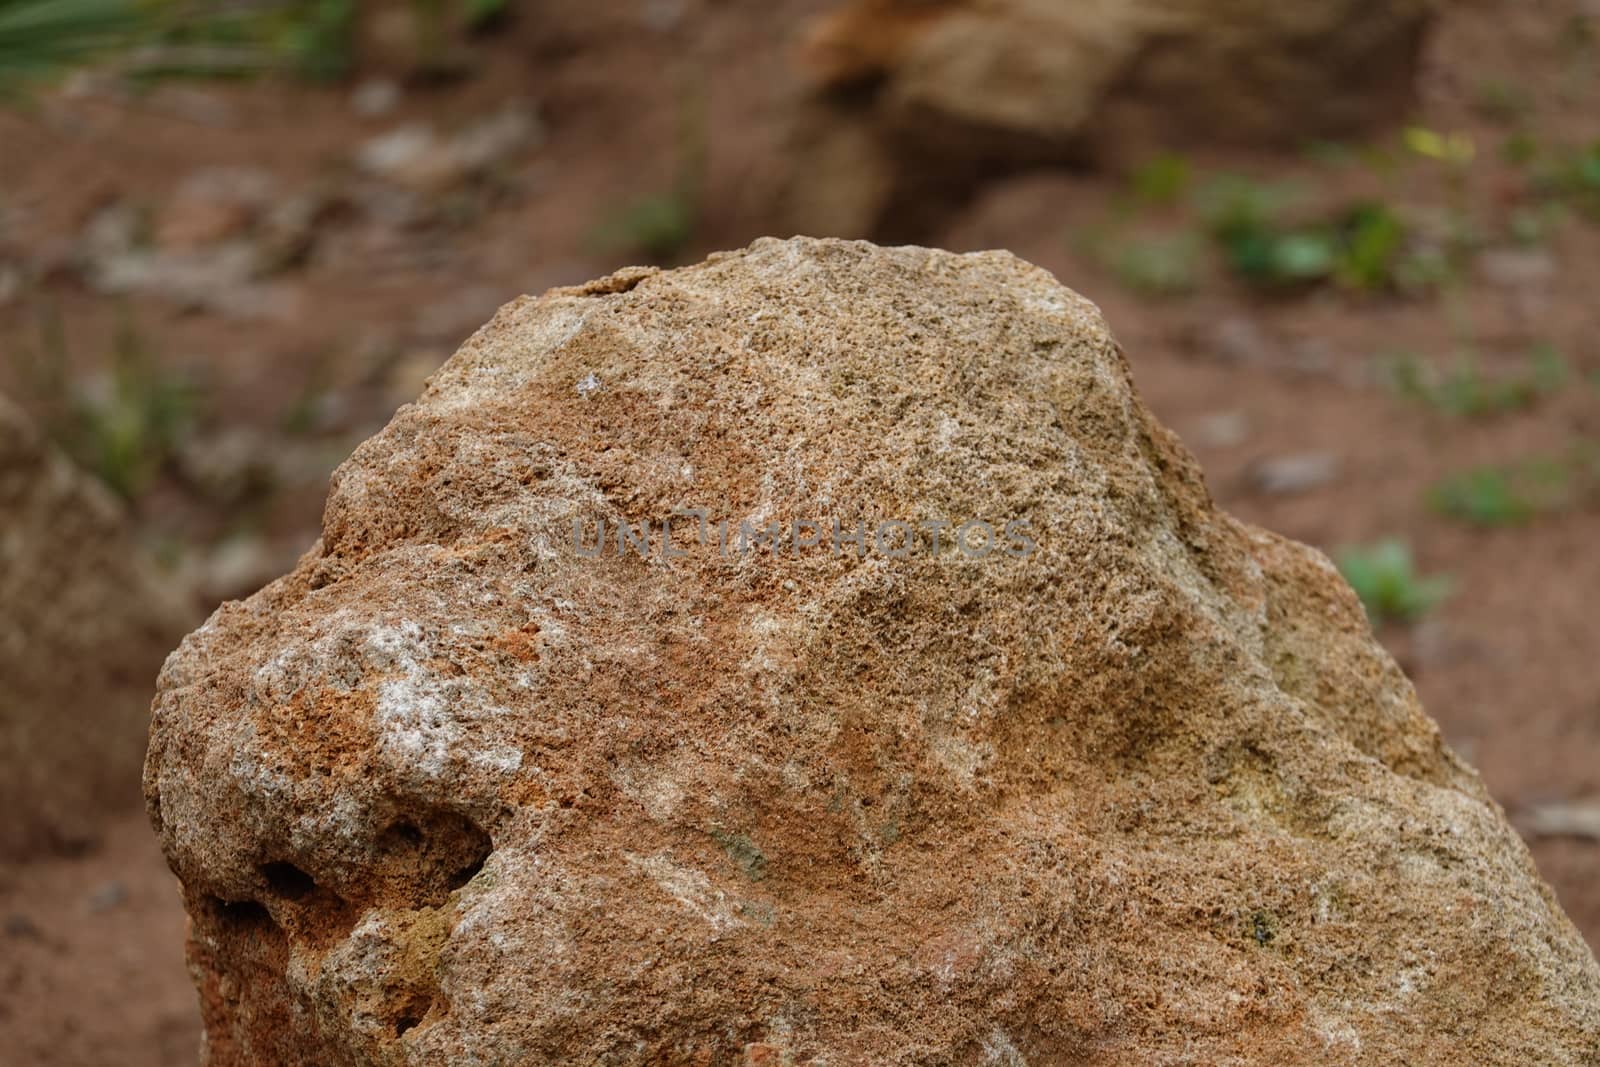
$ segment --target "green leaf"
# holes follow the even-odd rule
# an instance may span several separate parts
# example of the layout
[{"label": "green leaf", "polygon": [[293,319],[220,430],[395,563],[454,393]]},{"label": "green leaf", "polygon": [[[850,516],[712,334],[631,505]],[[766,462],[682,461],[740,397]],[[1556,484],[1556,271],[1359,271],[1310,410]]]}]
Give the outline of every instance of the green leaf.
[{"label": "green leaf", "polygon": [[1289,281],[1308,281],[1325,277],[1332,271],[1336,257],[1334,244],[1329,235],[1315,231],[1302,231],[1284,235],[1274,243],[1271,254],[1272,269],[1275,275]]},{"label": "green leaf", "polygon": [[1190,181],[1191,169],[1188,158],[1175,154],[1165,154],[1158,156],[1135,171],[1131,181],[1132,191],[1139,200],[1148,204],[1165,206],[1177,202],[1187,190]]},{"label": "green leaf", "polygon": [[125,43],[142,23],[142,12],[132,0],[0,0],[0,92],[13,92],[28,82],[54,77],[106,49]]},{"label": "green leaf", "polygon": [[1361,600],[1374,625],[1387,621],[1411,621],[1426,613],[1449,595],[1453,583],[1444,576],[1424,577],[1417,574],[1409,547],[1399,539],[1387,539],[1370,546],[1347,549],[1340,554],[1338,565],[1346,580]]},{"label": "green leaf", "polygon": [[1533,515],[1534,507],[1514,484],[1509,473],[1498,468],[1480,467],[1445,479],[1430,491],[1430,502],[1437,511],[1474,525],[1491,527],[1522,524]]}]

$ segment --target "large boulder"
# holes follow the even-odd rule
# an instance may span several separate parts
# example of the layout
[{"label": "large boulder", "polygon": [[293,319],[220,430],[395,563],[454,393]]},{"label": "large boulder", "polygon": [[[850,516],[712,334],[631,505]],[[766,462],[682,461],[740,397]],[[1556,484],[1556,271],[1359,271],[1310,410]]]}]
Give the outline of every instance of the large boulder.
[{"label": "large boulder", "polygon": [[[1413,96],[1426,27],[1440,0],[846,0],[816,22],[800,55],[819,88],[838,91],[802,125],[794,214],[799,225],[864,230],[911,225],[904,212],[1000,169],[1042,162],[1091,159],[1123,163],[1167,148],[1200,142],[1297,146],[1312,138],[1347,136],[1402,115]],[[874,146],[870,165],[858,158],[863,140]]]},{"label": "large boulder", "polygon": [[19,408],[0,396],[0,812],[0,861],[15,861],[46,852],[75,850],[89,844],[108,809],[137,809],[151,698],[159,668],[171,645],[191,623],[180,602],[143,564],[123,511],[111,494],[52,447]]},{"label": "large boulder", "polygon": [[1592,1064],[1600,1043],[1600,969],[1475,774],[1450,751],[1324,556],[1217,512],[1192,459],[1139,403],[1124,358],[1094,306],[1012,255],[775,239],[671,273],[640,269],[509,304],[335,474],[321,541],[289,576],[219,612],[168,661],[157,701],[145,782],[151,817],[185,890],[211,1066],[299,1064]]}]

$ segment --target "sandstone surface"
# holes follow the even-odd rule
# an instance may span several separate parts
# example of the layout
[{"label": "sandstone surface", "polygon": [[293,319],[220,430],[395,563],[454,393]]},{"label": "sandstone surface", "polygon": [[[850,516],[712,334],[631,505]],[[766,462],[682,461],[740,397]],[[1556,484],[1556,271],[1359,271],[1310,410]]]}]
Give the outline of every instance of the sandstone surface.
[{"label": "sandstone surface", "polygon": [[145,783],[151,818],[185,890],[211,1067],[318,1065],[1595,1064],[1600,1061],[1600,970],[1475,773],[1449,750],[1326,557],[1218,512],[1191,457],[1138,400],[1125,358],[1093,305],[1014,256],[774,239],[676,271],[637,269],[509,304],[335,474],[321,539],[290,575],[216,614],[169,659],[156,703]]}]

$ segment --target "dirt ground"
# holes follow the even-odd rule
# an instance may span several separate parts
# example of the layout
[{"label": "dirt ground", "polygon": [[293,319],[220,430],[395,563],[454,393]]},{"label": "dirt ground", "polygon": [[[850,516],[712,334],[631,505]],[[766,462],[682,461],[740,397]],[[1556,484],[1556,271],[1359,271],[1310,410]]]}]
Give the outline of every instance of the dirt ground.
[{"label": "dirt ground", "polygon": [[133,810],[105,826],[101,847],[83,857],[30,863],[8,879],[0,893],[0,1038],[7,1062],[20,1064],[194,1064],[199,1037],[196,1004],[183,964],[184,915],[176,894],[176,882],[167,870],[141,811]]},{"label": "dirt ground", "polygon": [[[480,46],[477,76],[442,86],[413,87],[368,73],[346,84],[167,82],[134,93],[104,78],[82,78],[22,111],[0,112],[0,358],[0,388],[48,420],[62,400],[36,384],[39,357],[67,361],[73,378],[105,389],[118,338],[136,338],[147,379],[183,381],[200,399],[133,498],[143,540],[195,594],[196,617],[284,570],[315,536],[327,474],[504,300],[600,275],[646,257],[605,237],[629,205],[679,181],[684,99],[703,101],[706,144],[694,226],[674,260],[745,243],[771,228],[771,191],[788,161],[787,123],[804,91],[787,60],[796,32],[822,0],[739,6],[700,0],[648,5],[599,0],[520,20]],[[1124,344],[1144,398],[1199,456],[1220,504],[1241,517],[1328,550],[1401,536],[1425,572],[1449,575],[1454,593],[1422,620],[1382,630],[1452,744],[1479,768],[1590,945],[1600,946],[1600,832],[1555,832],[1548,814],[1600,805],[1600,559],[1595,499],[1503,529],[1470,527],[1430,507],[1427,487],[1474,464],[1504,463],[1600,438],[1600,339],[1592,310],[1600,272],[1600,223],[1571,214],[1529,243],[1504,237],[1528,191],[1505,143],[1579,144],[1600,139],[1600,12],[1578,0],[1452,6],[1430,48],[1413,123],[1470,137],[1477,155],[1461,179],[1414,159],[1385,170],[1300,150],[1190,157],[1193,171],[1301,181],[1321,200],[1381,194],[1407,206],[1455,202],[1489,237],[1449,295],[1348,292],[1332,287],[1263,297],[1209,264],[1187,295],[1143,296],[1085,240],[1126,202],[1128,174],[1050,171],[990,181],[918,240],[955,249],[1007,247],[1099,302]],[[134,797],[93,851],[0,873],[0,1060],[39,1065],[192,1064],[200,1038],[181,950],[183,911]],[[1563,353],[1571,383],[1515,411],[1464,419],[1386,388],[1381,360],[1405,350],[1442,363],[1469,343],[1487,375],[1514,375],[1538,344]],[[457,131],[508,110],[524,127],[513,145],[467,175],[395,176],[359,164],[363,146],[418,121]],[[182,190],[215,168],[230,168],[247,208],[232,214]],[[266,269],[230,275],[217,245],[287,241]],[[150,243],[188,255],[189,274],[175,279],[136,254]],[[1396,145],[1400,126],[1372,134],[1370,147]],[[301,221],[270,218],[286,202]]]}]

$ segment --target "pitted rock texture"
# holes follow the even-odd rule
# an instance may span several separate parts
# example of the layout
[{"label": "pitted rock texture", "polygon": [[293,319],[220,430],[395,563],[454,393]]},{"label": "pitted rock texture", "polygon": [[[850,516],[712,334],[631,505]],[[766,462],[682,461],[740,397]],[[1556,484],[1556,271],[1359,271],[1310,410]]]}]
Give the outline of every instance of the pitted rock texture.
[{"label": "pitted rock texture", "polygon": [[[1474,773],[1452,755],[1324,556],[1218,513],[1190,456],[1137,400],[1125,360],[1093,305],[1014,256],[775,239],[671,273],[642,269],[509,304],[335,474],[322,539],[291,575],[220,611],[168,661],[157,702],[145,784],[153,821],[185,890],[212,1066],[303,1064],[1595,1064],[1600,1053],[1600,970]],[[789,536],[796,523],[947,522],[938,553],[928,528],[836,551]],[[597,520],[652,526],[648,557],[612,544],[590,559]],[[785,531],[779,546],[720,547],[719,521]],[[954,527],[976,519],[997,528],[995,551],[954,543]],[[678,508],[704,508],[710,533],[680,517],[668,558],[659,525]]]},{"label": "pitted rock texture", "polygon": [[144,565],[122,508],[110,493],[56,450],[20,409],[0,396],[0,814],[0,861],[16,861],[44,853],[76,851],[90,844],[108,809],[130,810],[139,803],[140,766],[146,745],[150,699],[164,655],[194,620],[171,590]]}]

